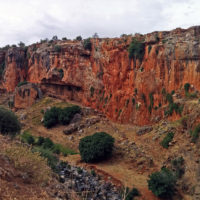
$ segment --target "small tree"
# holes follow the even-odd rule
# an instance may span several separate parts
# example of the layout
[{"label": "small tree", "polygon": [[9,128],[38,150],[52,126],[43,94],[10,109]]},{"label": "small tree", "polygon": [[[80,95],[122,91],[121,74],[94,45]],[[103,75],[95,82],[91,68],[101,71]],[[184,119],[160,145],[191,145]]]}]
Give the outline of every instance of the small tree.
[{"label": "small tree", "polygon": [[81,36],[78,36],[77,35],[76,40],[81,41],[82,39],[82,37]]},{"label": "small tree", "polygon": [[153,173],[149,176],[148,185],[149,188],[157,197],[167,199],[171,199],[172,195],[173,196],[175,189],[176,179],[174,175],[170,170],[166,168],[162,168],[161,171]]},{"label": "small tree", "polygon": [[89,162],[94,162],[103,160],[110,157],[112,154],[113,147],[114,143],[114,138],[108,134],[104,132],[98,132],[90,136],[87,136],[81,139],[79,145],[79,149],[82,160],[83,160],[88,163]]},{"label": "small tree", "polygon": [[190,88],[190,83],[185,83],[184,87],[185,93],[188,93]]},{"label": "small tree", "polygon": [[129,49],[128,47],[129,57],[131,59],[139,59],[141,61],[143,58],[145,51],[145,47],[144,43],[137,40],[138,39],[133,38],[132,42],[130,44]]},{"label": "small tree", "polygon": [[20,122],[18,120],[16,115],[12,112],[2,107],[0,107],[0,133],[4,135],[7,134],[14,136],[18,133],[20,132],[21,128]]},{"label": "small tree", "polygon": [[86,50],[90,50],[91,52],[92,46],[92,42],[91,44],[90,38],[88,38],[84,40],[83,45]]},{"label": "small tree", "polygon": [[58,40],[58,37],[56,35],[52,37],[53,42],[54,41]]},{"label": "small tree", "polygon": [[44,115],[44,126],[48,128],[50,128],[57,124],[59,122],[58,119],[60,112],[61,109],[56,107],[52,107],[51,109],[46,111]]},{"label": "small tree", "polygon": [[20,43],[18,45],[19,47],[24,48],[25,46],[25,42],[24,44],[21,40]]}]

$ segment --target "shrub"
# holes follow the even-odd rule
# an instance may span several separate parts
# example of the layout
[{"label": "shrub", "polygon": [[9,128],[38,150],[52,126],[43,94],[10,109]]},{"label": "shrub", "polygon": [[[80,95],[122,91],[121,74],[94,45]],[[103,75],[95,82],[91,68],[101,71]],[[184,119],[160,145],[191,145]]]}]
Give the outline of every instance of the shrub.
[{"label": "shrub", "polygon": [[169,146],[169,144],[172,140],[174,136],[174,133],[173,132],[169,132],[164,138],[161,142],[160,144],[165,148],[168,148]]},{"label": "shrub", "polygon": [[161,92],[164,97],[166,94],[167,93],[165,88],[163,88]]},{"label": "shrub", "polygon": [[174,194],[175,189],[176,179],[172,172],[168,169],[166,168],[162,168],[161,171],[153,173],[149,176],[149,180],[147,181],[148,183],[148,187],[157,197],[162,198],[171,199],[171,198]]},{"label": "shrub", "polygon": [[24,48],[25,46],[25,42],[24,44],[21,40],[20,43],[18,45],[19,47]]},{"label": "shrub", "polygon": [[191,133],[192,138],[192,142],[196,142],[199,137],[200,129],[200,124],[198,124]]},{"label": "shrub", "polygon": [[78,106],[73,106],[71,107],[67,107],[63,108],[53,107],[49,110],[46,111],[44,115],[44,126],[48,128],[50,128],[56,125],[57,124],[61,124],[65,125],[70,123],[71,120],[76,113],[80,113],[81,112],[81,108]]},{"label": "shrub", "polygon": [[169,104],[167,111],[166,109],[165,111],[165,115],[170,115],[170,117],[173,113],[174,110],[177,114],[181,115],[182,111],[183,111],[184,105],[181,105],[177,103],[173,103]]},{"label": "shrub", "polygon": [[140,195],[138,190],[135,188],[133,188],[130,192],[128,187],[127,189],[126,187],[126,195],[125,200],[133,200],[134,198],[135,197]]},{"label": "shrub", "polygon": [[149,112],[151,114],[153,106],[154,106],[154,99],[152,91],[149,95],[150,103],[149,108],[148,106]]},{"label": "shrub", "polygon": [[5,61],[1,63],[0,66],[0,80],[3,75],[5,67]]},{"label": "shrub", "polygon": [[141,97],[145,104],[146,104],[146,97],[144,93],[142,93]]},{"label": "shrub", "polygon": [[59,69],[58,71],[60,74],[60,78],[62,79],[64,75],[64,73],[63,69]]},{"label": "shrub", "polygon": [[152,48],[151,44],[149,47],[148,45],[148,52],[149,54]]},{"label": "shrub", "polygon": [[61,39],[66,41],[67,39],[68,38],[64,37]]},{"label": "shrub", "polygon": [[185,95],[187,96],[185,97],[192,98],[197,98],[197,93],[196,92],[192,93],[187,92]]},{"label": "shrub", "polygon": [[59,123],[63,124],[64,125],[69,124],[71,120],[76,113],[80,113],[81,109],[79,106],[73,106],[71,107],[67,107],[63,109],[60,110],[62,111],[60,111],[58,119],[59,119]]},{"label": "shrub", "polygon": [[79,149],[82,160],[88,163],[89,162],[94,162],[103,160],[110,157],[111,156],[114,143],[114,138],[108,134],[104,132],[98,132],[90,136],[87,136],[81,139],[79,145]]},{"label": "shrub", "polygon": [[42,184],[47,183],[47,182],[49,179],[51,174],[51,170],[50,169],[47,165],[47,163],[46,159],[43,158],[39,155],[40,154],[35,152],[33,153],[30,148],[23,146],[18,146],[14,145],[13,147],[7,148],[5,153],[12,162],[13,160],[16,169],[18,169],[22,171],[28,175],[28,179],[33,183],[37,183]]},{"label": "shrub", "polygon": [[0,133],[4,135],[7,134],[12,135],[10,136],[15,136],[16,134],[20,132],[21,128],[20,122],[18,121],[17,117],[13,112],[6,109],[2,107],[0,107]]},{"label": "shrub", "polygon": [[50,138],[45,138],[42,146],[44,149],[53,149],[54,145],[54,144]]},{"label": "shrub", "polygon": [[14,106],[14,101],[10,100],[9,102],[8,100],[8,104],[9,108],[13,108]]},{"label": "shrub", "polygon": [[177,178],[181,178],[185,172],[184,167],[184,161],[183,157],[179,157],[173,160],[172,161],[172,166],[175,171],[176,176]]},{"label": "shrub", "polygon": [[91,44],[90,38],[88,38],[84,40],[83,45],[84,49],[89,50],[91,51],[92,47],[92,42]]},{"label": "shrub", "polygon": [[190,83],[185,83],[184,87],[185,93],[188,93],[190,88]]},{"label": "shrub", "polygon": [[135,98],[132,98],[132,103],[134,106],[135,102]]},{"label": "shrub", "polygon": [[96,175],[95,169],[94,171],[93,168],[91,171],[91,175],[95,177]]},{"label": "shrub", "polygon": [[137,40],[138,39],[133,38],[132,42],[130,44],[129,49],[128,47],[129,57],[131,59],[139,59],[141,61],[143,59],[145,51],[145,47],[144,43]]},{"label": "shrub", "polygon": [[81,36],[78,36],[77,35],[76,40],[81,41],[82,39],[82,37]]},{"label": "shrub", "polygon": [[35,145],[42,146],[45,141],[45,138],[40,136],[39,135],[37,142],[35,143],[37,144]]},{"label": "shrub", "polygon": [[23,143],[24,142],[30,144],[30,145],[35,143],[35,139],[34,138],[28,131],[23,131],[25,132],[21,135],[20,136],[20,137]]},{"label": "shrub", "polygon": [[19,82],[17,85],[17,87],[18,87],[28,84],[28,83],[25,79],[23,82]]},{"label": "shrub", "polygon": [[93,97],[94,93],[95,90],[93,86],[91,86],[90,89],[90,96]]},{"label": "shrub", "polygon": [[61,52],[62,49],[60,45],[55,45],[54,47],[54,51],[57,52]]},{"label": "shrub", "polygon": [[167,93],[166,95],[166,99],[170,105],[171,104],[173,103],[173,98],[171,94],[169,93]]},{"label": "shrub", "polygon": [[56,170],[56,167],[58,163],[58,159],[53,153],[51,150],[42,148],[43,147],[34,147],[33,150],[33,152],[38,152],[40,155],[41,156],[47,159],[47,164],[54,170]]},{"label": "shrub", "polygon": [[44,115],[44,125],[46,128],[50,128],[54,126],[59,123],[58,119],[61,109],[56,107],[52,107],[51,109],[46,111]]}]

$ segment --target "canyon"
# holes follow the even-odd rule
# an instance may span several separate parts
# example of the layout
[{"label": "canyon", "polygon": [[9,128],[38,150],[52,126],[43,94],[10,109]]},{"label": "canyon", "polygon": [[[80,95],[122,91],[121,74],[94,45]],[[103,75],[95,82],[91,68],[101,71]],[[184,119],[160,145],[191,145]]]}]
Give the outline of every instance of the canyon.
[{"label": "canyon", "polygon": [[[184,92],[184,83],[190,83],[194,91],[200,90],[200,84],[199,80],[200,76],[200,26],[195,26],[188,29],[184,29],[178,28],[171,31],[154,32],[145,35],[137,34],[133,37],[144,44],[144,55],[142,60],[136,59],[130,59],[128,49],[133,36],[129,35],[124,35],[119,38],[90,38],[92,49],[85,49],[83,45],[84,41],[70,40],[60,40],[37,43],[31,45],[27,47],[12,47],[0,50],[0,65],[5,67],[1,80],[2,86],[7,92],[14,93],[14,104],[16,108],[23,108],[29,105],[22,103],[24,98],[29,98],[36,99],[38,96],[33,87],[38,87],[45,94],[65,100],[72,100],[101,111],[110,119],[114,121],[139,125],[153,124],[164,117],[164,107],[167,103],[163,97],[162,91],[165,90],[170,94],[173,90],[181,94]],[[15,89],[18,83],[26,81],[32,85],[28,87],[32,92],[22,92],[19,88]],[[150,112],[148,108],[151,103],[150,97],[153,96],[153,106]],[[176,119],[180,117],[174,112],[170,119]]]}]

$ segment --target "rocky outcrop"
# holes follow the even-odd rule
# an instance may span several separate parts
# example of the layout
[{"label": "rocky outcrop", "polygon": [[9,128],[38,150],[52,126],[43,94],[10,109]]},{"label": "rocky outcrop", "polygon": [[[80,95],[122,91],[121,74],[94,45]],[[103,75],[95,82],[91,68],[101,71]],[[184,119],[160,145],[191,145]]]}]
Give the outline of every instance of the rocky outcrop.
[{"label": "rocky outcrop", "polygon": [[[30,45],[26,51],[19,48],[12,48],[7,51],[6,56],[6,68],[4,78],[4,87],[9,91],[14,91],[17,83],[25,79],[29,82],[39,84],[43,92],[49,95],[60,98],[73,100],[103,112],[108,117],[113,120],[128,123],[132,123],[140,125],[149,124],[156,122],[164,116],[164,107],[166,103],[162,93],[163,89],[171,93],[172,90],[178,91],[182,91],[184,84],[188,82],[194,86],[195,90],[200,90],[200,44],[199,40],[200,36],[200,27],[196,26],[188,29],[176,29],[172,31],[156,32],[144,35],[136,35],[135,38],[141,41],[145,48],[143,60],[134,59],[130,59],[127,49],[132,39],[131,35],[119,38],[109,39],[91,39],[92,47],[91,51],[84,49],[83,41],[56,41]],[[171,118],[179,118],[176,114]]]},{"label": "rocky outcrop", "polygon": [[36,85],[31,83],[28,83],[19,87],[16,87],[14,94],[14,107],[17,108],[26,108],[32,105],[32,104],[36,102],[36,100],[42,97],[42,93],[40,89]]}]

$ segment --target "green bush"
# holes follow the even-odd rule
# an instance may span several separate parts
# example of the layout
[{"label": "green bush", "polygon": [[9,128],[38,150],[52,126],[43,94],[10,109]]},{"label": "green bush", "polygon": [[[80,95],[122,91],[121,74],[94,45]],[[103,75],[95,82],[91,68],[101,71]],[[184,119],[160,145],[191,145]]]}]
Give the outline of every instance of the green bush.
[{"label": "green bush", "polygon": [[135,102],[135,98],[132,98],[132,103],[134,106]]},{"label": "green bush", "polygon": [[90,89],[90,96],[93,97],[94,93],[95,90],[93,86],[91,86]]},{"label": "green bush", "polygon": [[196,142],[199,137],[200,131],[200,124],[198,124],[191,133],[192,138],[192,142]]},{"label": "green bush", "polygon": [[63,108],[53,107],[49,110],[46,111],[44,115],[44,126],[48,128],[50,128],[56,125],[57,124],[61,124],[65,125],[70,123],[71,120],[76,113],[80,113],[81,112],[81,108],[78,106],[73,106],[71,107],[67,107]]},{"label": "green bush", "polygon": [[60,78],[62,79],[64,75],[64,73],[63,69],[60,69],[58,70],[60,74]]},{"label": "green bush", "polygon": [[14,136],[18,133],[20,132],[21,128],[20,122],[18,121],[17,117],[13,112],[6,109],[2,107],[0,107],[0,133],[4,135],[8,134],[9,135]]},{"label": "green bush", "polygon": [[168,148],[169,147],[169,143],[173,140],[174,134],[173,132],[169,132],[164,138],[161,142],[160,144],[165,148]]},{"label": "green bush", "polygon": [[71,107],[66,107],[62,109],[61,110],[58,117],[59,123],[63,124],[64,125],[69,124],[71,120],[76,113],[80,113],[81,112],[81,108],[78,106],[73,106]]},{"label": "green bush", "polygon": [[185,97],[192,98],[197,98],[198,97],[196,92],[192,93],[187,92],[185,95],[187,96]]},{"label": "green bush", "polygon": [[185,93],[188,93],[190,88],[190,83],[185,83],[184,87]]},{"label": "green bush", "polygon": [[23,131],[25,132],[21,135],[20,136],[20,137],[22,141],[23,142],[27,143],[31,145],[33,145],[35,142],[35,138],[27,131]]},{"label": "green bush", "polygon": [[184,165],[184,161],[183,157],[179,157],[173,160],[172,161],[172,166],[175,171],[176,176],[177,178],[181,178],[185,172]]},{"label": "green bush", "polygon": [[37,141],[36,144],[36,145],[41,146],[42,146],[45,140],[45,138],[40,136],[39,136]]},{"label": "green bush", "polygon": [[167,111],[166,109],[165,111],[165,115],[170,115],[171,116],[175,110],[176,114],[182,115],[181,114],[183,110],[184,105],[180,105],[179,103],[173,103],[169,104]]},{"label": "green bush", "polygon": [[113,147],[114,143],[114,138],[108,134],[104,132],[98,132],[90,136],[87,136],[81,139],[79,145],[79,149],[82,160],[86,162],[86,163],[91,162],[95,162],[103,160],[110,157],[112,154]]},{"label": "green bush", "polygon": [[61,52],[62,49],[60,45],[55,45],[54,47],[54,51],[57,52]]},{"label": "green bush", "polygon": [[165,88],[163,88],[161,92],[163,96],[166,96],[167,93]]},{"label": "green bush", "polygon": [[50,138],[45,138],[42,146],[44,149],[53,149],[54,148],[54,144]]},{"label": "green bush", "polygon": [[3,75],[5,67],[5,61],[1,63],[0,66],[0,80],[3,76]]},{"label": "green bush", "polygon": [[129,46],[128,50],[129,54],[129,58],[132,59],[139,59],[141,61],[143,59],[145,51],[145,46],[143,42],[136,40],[138,39],[133,38],[133,39]]},{"label": "green bush", "polygon": [[170,105],[171,104],[173,103],[173,98],[171,94],[169,93],[167,93],[166,95],[166,99]]},{"label": "green bush", "polygon": [[83,45],[84,49],[89,50],[91,51],[92,47],[92,44],[90,38],[88,38],[84,40]]},{"label": "green bush", "polygon": [[133,200],[134,198],[135,197],[140,195],[138,190],[135,188],[133,188],[130,192],[128,187],[127,189],[126,187],[126,195],[125,200]]},{"label": "green bush", "polygon": [[154,99],[152,91],[149,95],[150,103],[149,108],[148,106],[149,112],[151,114],[153,106],[154,106]]},{"label": "green bush", "polygon": [[56,167],[58,163],[58,159],[53,153],[51,150],[42,148],[43,147],[34,147],[33,150],[35,152],[39,152],[41,156],[47,159],[47,162],[50,167],[54,170],[56,170]]},{"label": "green bush", "polygon": [[28,84],[29,83],[25,80],[26,81],[20,82],[18,83],[17,86],[18,87]]},{"label": "green bush", "polygon": [[82,37],[81,36],[78,36],[77,35],[76,40],[81,41],[82,39]]},{"label": "green bush", "polygon": [[46,111],[44,115],[44,125],[46,128],[50,128],[56,125],[57,123],[58,125],[59,119],[58,121],[59,114],[60,116],[61,109],[56,107],[52,107],[52,108]]},{"label": "green bush", "polygon": [[149,180],[147,181],[148,183],[148,187],[157,197],[167,199],[171,199],[174,194],[175,189],[176,179],[174,175],[170,170],[166,168],[162,168],[161,171],[153,173],[149,176]]},{"label": "green bush", "polygon": [[152,48],[151,44],[149,47],[148,45],[148,52],[149,54]]},{"label": "green bush", "polygon": [[144,93],[142,93],[141,97],[145,104],[146,104],[146,97]]}]

